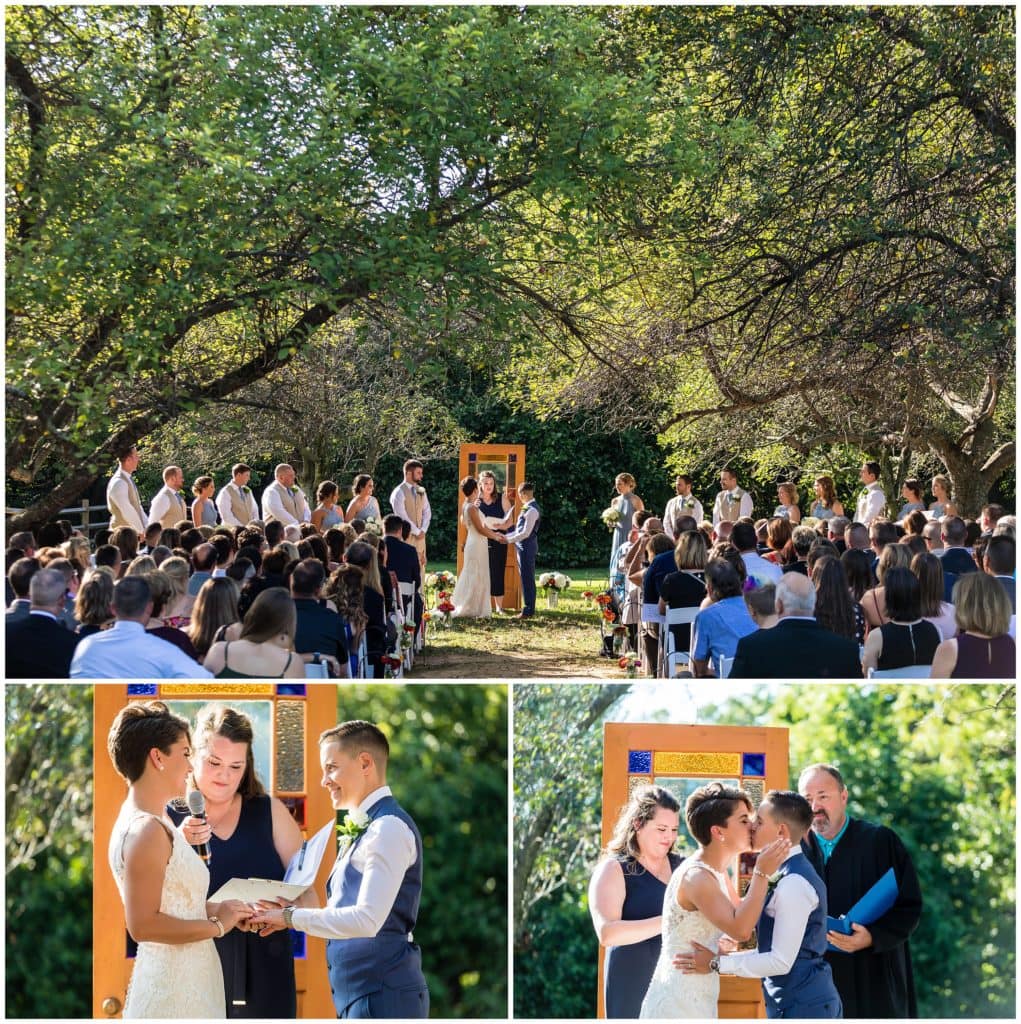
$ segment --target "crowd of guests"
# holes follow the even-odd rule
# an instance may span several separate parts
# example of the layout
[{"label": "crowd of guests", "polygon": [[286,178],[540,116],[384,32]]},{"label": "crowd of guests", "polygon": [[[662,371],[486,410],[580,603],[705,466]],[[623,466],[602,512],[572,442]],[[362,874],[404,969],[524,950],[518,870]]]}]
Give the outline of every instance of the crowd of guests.
[{"label": "crowd of guests", "polygon": [[[955,514],[945,478],[934,479],[938,508],[926,510],[919,481],[905,483],[905,508],[895,521],[885,517],[875,498],[878,466],[867,462],[862,468],[863,491],[855,509],[868,523],[845,516],[827,476],[816,481],[817,506],[805,520],[796,511],[796,493],[782,485],[775,515],[753,520],[750,500],[731,473],[722,477],[712,522],[697,519],[702,506],[691,494],[691,478],[678,477],[677,494],[660,519],[633,494],[634,480],[618,478],[618,491],[634,511],[618,543],[616,537],[610,587],[620,625],[627,628],[647,675],[663,674],[667,647],[688,654],[686,671],[695,676],[727,675],[737,678],[850,678],[898,669],[939,678],[1006,678],[1015,676],[1015,544],[1016,518],[997,505],[985,505],[978,521],[967,521]],[[668,646],[663,621],[669,609],[697,609],[692,622],[669,625],[673,641]]]},{"label": "crowd of guests", "polygon": [[[101,530],[91,542],[64,520],[10,536],[7,551],[6,671],[9,678],[297,678],[324,672],[340,678],[360,673],[360,649],[366,675],[385,675],[385,659],[397,649],[396,624],[404,613],[399,583],[411,583],[418,592],[422,578],[419,554],[410,542],[411,524],[395,514],[379,519],[381,535],[366,516],[355,515],[350,523],[337,519],[291,523],[255,518],[234,526],[182,519],[165,527],[156,519],[140,533],[131,525]],[[338,488],[328,482],[319,488],[327,513]],[[421,617],[422,604],[415,600],[415,622]],[[374,507],[363,501],[356,511]]]}]

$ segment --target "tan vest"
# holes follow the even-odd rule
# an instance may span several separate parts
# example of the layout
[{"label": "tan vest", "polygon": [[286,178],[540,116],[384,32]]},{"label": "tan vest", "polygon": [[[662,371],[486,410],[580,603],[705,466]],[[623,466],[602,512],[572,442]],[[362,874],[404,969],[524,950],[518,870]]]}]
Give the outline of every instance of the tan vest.
[{"label": "tan vest", "polygon": [[111,514],[110,529],[115,529],[121,526],[135,526],[134,522],[130,521],[123,510],[117,506],[113,494],[113,483],[118,477],[126,481],[127,487],[128,501],[137,514],[139,522],[145,523],[146,518],[141,505],[136,487],[130,475],[119,468],[110,479],[107,491],[107,503]]},{"label": "tan vest", "polygon": [[[275,481],[267,490],[271,488],[275,490],[284,509],[290,513],[298,522],[302,522],[302,506],[296,494],[289,494],[287,488],[282,485],[279,481]],[[272,519],[271,513],[268,518]]]},{"label": "tan vest", "polygon": [[720,504],[721,520],[735,522],[741,517],[741,501],[745,492],[739,488],[736,491],[736,500],[731,501],[725,496],[721,496]]},{"label": "tan vest", "polygon": [[166,511],[160,521],[162,527],[166,529],[175,527],[178,522],[182,520],[188,519],[187,505],[183,498],[175,491],[170,491],[171,502],[168,506]]},{"label": "tan vest", "polygon": [[[415,526],[420,528],[422,524],[422,501],[417,489],[417,485],[412,485],[412,493],[409,497],[406,492],[405,505],[405,509],[408,514],[409,520]],[[407,487],[407,483],[403,486]]]},{"label": "tan vest", "polygon": [[[251,509],[244,494],[240,490],[236,484],[232,483],[226,486],[228,494],[231,512],[235,519],[243,525],[247,525],[251,520]],[[285,492],[283,498],[287,497]]]}]

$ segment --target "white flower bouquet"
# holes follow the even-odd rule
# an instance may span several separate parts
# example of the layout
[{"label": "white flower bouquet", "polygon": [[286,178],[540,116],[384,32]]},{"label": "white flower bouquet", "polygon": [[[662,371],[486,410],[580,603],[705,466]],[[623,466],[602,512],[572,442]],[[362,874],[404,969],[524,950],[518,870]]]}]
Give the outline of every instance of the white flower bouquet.
[{"label": "white flower bouquet", "polygon": [[548,572],[540,574],[538,581],[539,586],[547,590],[559,593],[564,590],[569,589],[572,584],[572,579],[565,574],[558,572]]},{"label": "white flower bouquet", "polygon": [[622,520],[622,514],[616,507],[610,506],[601,513],[601,519],[608,530],[613,531]]}]

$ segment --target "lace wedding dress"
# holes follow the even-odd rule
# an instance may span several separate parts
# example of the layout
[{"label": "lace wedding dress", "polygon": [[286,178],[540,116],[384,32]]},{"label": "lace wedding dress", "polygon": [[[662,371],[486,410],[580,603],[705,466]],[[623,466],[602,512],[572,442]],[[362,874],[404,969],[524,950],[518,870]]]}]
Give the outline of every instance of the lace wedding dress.
[{"label": "lace wedding dress", "polygon": [[715,951],[722,932],[697,910],[688,911],[677,903],[678,891],[685,876],[692,870],[707,870],[715,877],[723,893],[727,893],[725,875],[698,860],[686,859],[673,874],[664,895],[661,953],[640,1011],[640,1018],[664,1019],[669,1018],[714,1018],[718,1016],[719,974],[686,974],[674,967],[672,961],[677,952],[691,952],[693,940]]},{"label": "lace wedding dress", "polygon": [[[144,942],[139,944],[124,1006],[123,1018],[226,1018],[226,1005],[221,964],[212,938],[183,944]],[[124,841],[130,828],[142,817],[154,817],[164,825],[172,841],[172,848],[163,883],[160,911],[168,916],[193,920],[206,918],[206,898],[209,881],[209,869],[179,833],[158,817],[141,812],[123,813],[113,828],[109,852],[110,864],[123,901],[125,885]]]},{"label": "lace wedding dress", "polygon": [[452,617],[471,617],[478,618],[491,617],[490,582],[487,538],[476,529],[469,514],[473,502],[467,501],[462,506],[461,516],[467,532],[462,569],[450,600],[455,606]]}]

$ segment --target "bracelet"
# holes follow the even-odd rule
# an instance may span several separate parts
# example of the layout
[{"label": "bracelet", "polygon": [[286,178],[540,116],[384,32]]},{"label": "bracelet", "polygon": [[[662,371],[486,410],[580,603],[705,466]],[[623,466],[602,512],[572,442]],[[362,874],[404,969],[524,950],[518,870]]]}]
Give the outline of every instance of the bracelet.
[{"label": "bracelet", "polygon": [[218,935],[215,937],[223,937],[225,934],[225,929],[223,924],[218,917],[214,915],[208,918],[210,922],[215,924],[218,930]]},{"label": "bracelet", "polygon": [[769,880],[769,876],[756,866],[753,870],[752,874],[759,876],[763,878],[768,882]]}]

